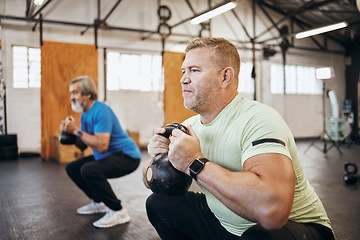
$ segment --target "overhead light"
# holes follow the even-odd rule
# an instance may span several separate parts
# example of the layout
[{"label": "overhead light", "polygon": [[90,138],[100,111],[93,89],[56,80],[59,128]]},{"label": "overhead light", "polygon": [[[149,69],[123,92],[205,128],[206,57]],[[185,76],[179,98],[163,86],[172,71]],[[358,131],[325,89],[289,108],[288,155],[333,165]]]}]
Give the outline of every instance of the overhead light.
[{"label": "overhead light", "polygon": [[310,30],[299,33],[295,35],[296,39],[300,39],[305,38],[311,36],[317,35],[323,33],[336,30],[347,27],[348,25],[348,23],[344,21],[344,22],[339,23],[326,26]]},{"label": "overhead light", "polygon": [[232,9],[236,7],[237,6],[236,3],[232,2],[228,2],[228,3],[222,5],[216,8],[206,12],[196,17],[191,20],[191,24],[195,25],[205,21],[223,13]]},{"label": "overhead light", "polygon": [[42,5],[44,1],[45,0],[34,0],[34,4],[37,5]]}]

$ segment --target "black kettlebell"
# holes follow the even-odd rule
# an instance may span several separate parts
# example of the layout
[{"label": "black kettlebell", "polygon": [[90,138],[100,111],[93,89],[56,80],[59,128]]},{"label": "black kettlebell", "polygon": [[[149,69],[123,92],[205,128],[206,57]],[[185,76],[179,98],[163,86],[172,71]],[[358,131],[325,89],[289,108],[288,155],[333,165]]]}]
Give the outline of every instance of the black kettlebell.
[{"label": "black kettlebell", "polygon": [[345,183],[350,185],[351,184],[356,184],[359,179],[358,175],[357,174],[357,169],[358,171],[356,164],[352,163],[346,163],[344,166],[345,172],[345,176],[344,174],[343,179]]},{"label": "black kettlebell", "polygon": [[[174,168],[169,159],[167,153],[162,153],[154,157],[150,163],[146,171],[146,180],[151,190],[155,193],[170,195],[175,196],[179,196],[185,194],[188,190],[192,182],[192,178],[186,174]],[[170,137],[171,133],[175,128],[179,129],[188,134],[189,133],[186,127],[178,123],[173,123],[165,125],[166,132],[162,135],[168,138]]]},{"label": "black kettlebell", "polygon": [[62,133],[61,131],[61,134],[59,138],[61,144],[66,145],[70,145],[75,143],[77,139],[76,135],[71,134],[63,131]]}]

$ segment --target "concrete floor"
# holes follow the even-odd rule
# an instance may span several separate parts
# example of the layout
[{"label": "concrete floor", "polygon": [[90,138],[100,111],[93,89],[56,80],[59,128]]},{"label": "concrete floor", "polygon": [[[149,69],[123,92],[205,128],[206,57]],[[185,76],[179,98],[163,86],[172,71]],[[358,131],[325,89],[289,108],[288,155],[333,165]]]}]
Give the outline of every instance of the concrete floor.
[{"label": "concrete floor", "polygon": [[[88,203],[88,199],[69,179],[66,174],[64,165],[48,161],[44,162],[39,158],[21,158],[14,161],[0,161],[0,210],[1,214],[0,225],[0,239],[12,240],[25,239],[43,240],[84,239],[107,239],[155,240],[160,239],[147,219],[144,203],[147,197],[151,192],[143,186],[141,178],[141,166],[133,173],[127,176],[110,181],[115,192],[122,201],[123,205],[127,208],[132,219],[130,223],[107,229],[95,229],[91,223],[102,217],[102,214],[80,216],[76,212],[77,208]],[[312,184],[323,203],[331,220],[334,231],[338,240],[360,240],[360,184],[349,186],[343,183],[344,164],[348,162],[354,162],[360,167],[360,145],[341,146],[342,156],[334,147],[325,154],[307,141],[297,141],[299,152],[308,180]],[[142,163],[149,158],[146,152],[143,152]],[[322,142],[315,143],[322,148]]]}]

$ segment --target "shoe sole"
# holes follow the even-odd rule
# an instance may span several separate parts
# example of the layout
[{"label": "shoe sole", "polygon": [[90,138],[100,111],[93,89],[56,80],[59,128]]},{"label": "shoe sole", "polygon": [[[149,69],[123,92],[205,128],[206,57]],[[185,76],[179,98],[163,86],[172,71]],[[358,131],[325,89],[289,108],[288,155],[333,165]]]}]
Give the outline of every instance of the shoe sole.
[{"label": "shoe sole", "polygon": [[78,212],[76,212],[80,215],[89,215],[99,213],[105,213],[109,210],[105,210],[103,211],[88,212],[80,212],[82,213]]},{"label": "shoe sole", "polygon": [[101,228],[108,228],[123,224],[130,222],[131,218],[129,218],[129,219],[123,222],[118,223],[110,225],[106,225],[100,226],[102,225],[96,225],[94,222],[93,225],[94,227]]}]

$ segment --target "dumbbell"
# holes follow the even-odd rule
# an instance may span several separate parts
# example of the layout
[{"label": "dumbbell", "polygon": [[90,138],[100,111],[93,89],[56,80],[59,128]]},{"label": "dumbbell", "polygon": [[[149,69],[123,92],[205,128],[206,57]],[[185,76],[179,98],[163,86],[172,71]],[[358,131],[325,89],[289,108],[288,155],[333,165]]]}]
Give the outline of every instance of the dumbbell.
[{"label": "dumbbell", "polygon": [[[154,157],[151,161],[146,171],[146,180],[148,185],[153,192],[156,193],[175,196],[179,196],[185,194],[188,190],[192,182],[192,178],[186,174],[174,168],[170,161],[169,162],[168,153],[161,153]],[[164,126],[166,132],[162,135],[169,138],[173,130],[176,128],[181,130],[187,134],[189,133],[186,127],[178,123],[171,123]]]},{"label": "dumbbell", "polygon": [[76,135],[68,133],[63,131],[64,132],[61,132],[59,139],[60,143],[64,145],[71,145],[75,143],[77,139]]},{"label": "dumbbell", "polygon": [[347,163],[344,165],[345,173],[343,179],[345,183],[350,185],[353,184],[357,183],[359,179],[359,175],[358,177],[357,172],[358,169],[356,165],[357,164],[351,163]]}]

